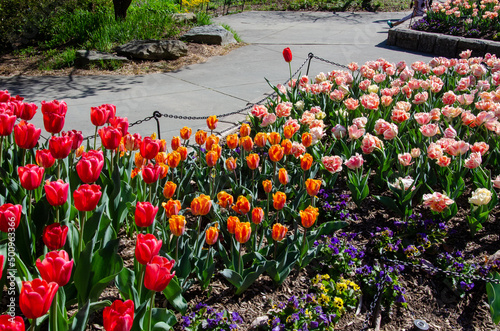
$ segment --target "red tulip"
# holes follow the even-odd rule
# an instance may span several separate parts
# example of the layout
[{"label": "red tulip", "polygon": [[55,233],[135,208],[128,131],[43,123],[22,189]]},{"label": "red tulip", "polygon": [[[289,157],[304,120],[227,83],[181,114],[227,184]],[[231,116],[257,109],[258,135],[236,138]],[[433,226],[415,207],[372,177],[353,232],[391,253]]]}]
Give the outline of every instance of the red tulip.
[{"label": "red tulip", "polygon": [[116,112],[116,108],[114,105],[108,104],[104,104],[98,107],[91,107],[91,111],[90,116],[92,124],[96,126],[102,126],[108,122],[110,118],[114,118]]},{"label": "red tulip", "polygon": [[283,50],[283,55],[285,62],[289,63],[290,62],[292,61],[292,53],[290,49],[290,47],[289,49],[288,47]]},{"label": "red tulip", "polygon": [[8,203],[0,206],[0,231],[8,233],[13,231],[8,229],[16,229],[19,225],[22,212],[22,205],[15,205]]},{"label": "red tulip", "polygon": [[100,137],[104,148],[111,150],[115,150],[119,145],[121,141],[122,135],[121,131],[111,126],[106,126],[98,130],[98,132]]},{"label": "red tulip", "polygon": [[102,169],[104,165],[104,157],[102,151],[90,150],[86,153],[83,153],[82,157],[78,163],[77,162],[76,168],[79,178],[85,183],[89,184],[97,181],[101,173]]},{"label": "red tulip", "polygon": [[37,278],[32,281],[23,281],[21,291],[19,297],[19,305],[22,312],[28,319],[34,319],[45,315],[48,311],[59,287],[57,283],[53,282],[47,283],[46,281]]},{"label": "red tulip", "polygon": [[36,104],[32,103],[23,103],[21,109],[20,107],[18,117],[22,119],[27,121],[31,120],[34,116],[38,107]]},{"label": "red tulip", "polygon": [[38,269],[43,280],[49,283],[54,282],[60,286],[64,286],[70,281],[74,260],[69,260],[69,256],[67,252],[63,250],[59,251],[52,251],[47,253],[44,260],[37,259],[36,263],[37,269]]},{"label": "red tulip", "polygon": [[72,141],[72,145],[71,150],[73,150],[73,151],[79,148],[81,145],[83,141],[83,136],[81,131],[71,130],[72,131],[62,132],[62,136],[66,136],[70,137]]},{"label": "red tulip", "polygon": [[42,104],[41,111],[43,115],[44,126],[46,131],[50,133],[58,133],[62,131],[64,125],[67,108],[67,104],[63,101],[53,100],[55,101],[49,102],[42,101],[41,106]]},{"label": "red tulip", "polygon": [[43,178],[44,172],[44,168],[31,164],[29,164],[24,167],[18,167],[18,173],[21,186],[27,190],[33,190],[40,186]]},{"label": "red tulip", "polygon": [[161,167],[156,164],[154,164],[154,165],[150,163],[148,164],[142,168],[142,173],[143,179],[146,184],[150,184],[156,182],[159,178],[161,171]]},{"label": "red tulip", "polygon": [[155,217],[158,211],[158,207],[154,207],[150,202],[137,202],[135,212],[135,222],[138,227],[148,227],[152,225]]},{"label": "red tulip", "polygon": [[26,149],[31,149],[35,147],[38,142],[41,133],[41,129],[37,129],[33,124],[25,122],[26,121],[22,120],[14,127],[14,136],[16,144],[21,148]]},{"label": "red tulip", "polygon": [[73,192],[73,197],[75,204],[76,209],[80,211],[91,211],[95,209],[100,199],[102,194],[100,185],[94,185],[82,184],[78,189]]},{"label": "red tulip", "polygon": [[18,316],[13,317],[9,315],[1,315],[0,318],[0,330],[7,331],[25,331],[25,325],[22,317]]},{"label": "red tulip", "polygon": [[128,130],[129,126],[128,118],[117,117],[115,116],[109,120],[110,125],[115,128],[121,131],[122,136],[124,136],[128,134]]},{"label": "red tulip", "polygon": [[37,150],[36,153],[36,163],[41,167],[45,168],[49,168],[53,166],[55,162],[54,158],[48,149],[44,149],[42,150]]},{"label": "red tulip", "polygon": [[73,141],[70,137],[66,136],[52,136],[49,141],[49,149],[52,156],[56,159],[63,159],[67,157],[71,151],[71,146],[72,148]]},{"label": "red tulip", "polygon": [[160,148],[160,144],[159,140],[153,139],[149,137],[145,137],[142,142],[140,148],[140,155],[146,159],[150,160],[154,159],[159,152]]},{"label": "red tulip", "polygon": [[46,226],[44,229],[42,237],[44,243],[49,250],[54,250],[61,249],[65,244],[67,236],[68,231],[68,227],[59,223],[53,223],[53,224]]},{"label": "red tulip", "polygon": [[151,261],[146,266],[145,276],[144,281],[144,285],[147,289],[158,292],[162,292],[168,285],[171,279],[175,276],[175,272],[171,273],[173,267],[175,262],[174,260],[169,261],[167,258],[163,257],[157,255],[153,257]]},{"label": "red tulip", "polygon": [[103,313],[103,326],[106,331],[127,331],[131,330],[133,324],[134,314],[134,302],[131,300],[127,300],[124,302],[120,300],[115,300],[112,305],[104,308]]},{"label": "red tulip", "polygon": [[48,201],[51,206],[62,206],[67,200],[68,194],[69,184],[64,182],[62,179],[58,179],[57,181],[51,182],[48,180],[46,180],[44,188],[46,195]]},{"label": "red tulip", "polygon": [[6,113],[0,113],[0,136],[9,136],[12,132],[14,128],[16,117],[15,115],[10,115]]},{"label": "red tulip", "polygon": [[151,261],[153,257],[157,255],[162,247],[162,240],[157,240],[153,234],[138,234],[136,243],[135,254],[137,261],[141,264],[145,265]]}]

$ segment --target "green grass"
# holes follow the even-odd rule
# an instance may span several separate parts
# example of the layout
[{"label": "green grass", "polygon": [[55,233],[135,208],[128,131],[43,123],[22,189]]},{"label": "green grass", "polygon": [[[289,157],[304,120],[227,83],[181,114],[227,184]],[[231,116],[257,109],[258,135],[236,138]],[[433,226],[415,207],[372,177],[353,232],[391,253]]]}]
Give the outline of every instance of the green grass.
[{"label": "green grass", "polygon": [[222,28],[223,27],[227,30],[232,33],[234,37],[237,42],[242,42],[242,41],[241,37],[237,34],[237,32],[228,25],[226,24],[222,24]]}]

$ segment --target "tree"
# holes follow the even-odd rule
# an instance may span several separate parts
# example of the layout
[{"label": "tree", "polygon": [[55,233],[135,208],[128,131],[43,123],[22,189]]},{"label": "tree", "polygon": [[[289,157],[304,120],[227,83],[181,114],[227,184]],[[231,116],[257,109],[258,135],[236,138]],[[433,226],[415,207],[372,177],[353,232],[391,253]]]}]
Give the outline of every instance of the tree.
[{"label": "tree", "polygon": [[126,19],[127,11],[132,1],[133,0],[113,0],[114,9],[115,15],[115,20],[117,21]]}]

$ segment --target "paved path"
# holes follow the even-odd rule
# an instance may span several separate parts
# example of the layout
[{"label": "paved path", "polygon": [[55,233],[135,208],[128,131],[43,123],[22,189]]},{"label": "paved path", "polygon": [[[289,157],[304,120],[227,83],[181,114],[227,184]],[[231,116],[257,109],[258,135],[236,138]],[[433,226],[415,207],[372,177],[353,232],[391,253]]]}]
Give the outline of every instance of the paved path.
[{"label": "paved path", "polygon": [[[347,64],[352,61],[360,63],[381,58],[394,62],[404,60],[408,62],[419,60],[428,61],[432,56],[424,54],[414,53],[385,45],[388,28],[386,21],[403,17],[407,13],[339,13],[317,12],[245,12],[214,19],[218,23],[225,23],[231,26],[248,45],[235,50],[225,56],[211,58],[205,63],[188,66],[174,72],[136,76],[106,76],[32,77],[0,77],[0,89],[7,89],[14,95],[18,94],[39,105],[42,100],[66,100],[68,107],[65,130],[78,129],[86,135],[93,135],[94,129],[90,121],[90,107],[110,103],[117,105],[117,115],[128,118],[131,123],[149,116],[156,110],[162,113],[190,116],[218,115],[241,109],[265,96],[270,90],[265,78],[273,84],[285,82],[289,74],[288,66],[282,58],[282,49],[289,46],[293,53],[292,70],[296,70],[303,62],[310,52],[319,57],[342,64]],[[204,120],[186,121],[161,118],[161,137],[168,139],[179,134],[179,129],[186,124],[194,130],[207,127]],[[218,129],[222,132],[245,118],[246,111],[220,120]],[[154,120],[132,127],[130,132],[138,132],[144,136],[156,131],[156,124]],[[317,60],[311,62],[310,75],[314,76],[321,71],[327,72],[337,68]],[[38,127],[43,127],[40,110],[33,120]]]}]

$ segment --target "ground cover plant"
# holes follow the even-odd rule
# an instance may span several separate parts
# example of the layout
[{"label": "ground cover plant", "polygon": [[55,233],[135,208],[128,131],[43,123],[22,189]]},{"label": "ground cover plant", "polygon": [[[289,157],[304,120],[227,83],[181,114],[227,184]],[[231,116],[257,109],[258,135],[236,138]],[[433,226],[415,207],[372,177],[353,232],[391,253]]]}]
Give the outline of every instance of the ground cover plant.
[{"label": "ground cover plant", "polygon": [[[266,279],[278,291],[300,274],[301,291],[275,302],[260,314],[269,316],[261,329],[329,329],[356,320],[356,313],[366,313],[367,318],[357,322],[380,325],[384,310],[400,317],[409,309],[411,270],[423,270],[459,298],[487,292],[492,317],[483,316],[482,326],[493,327],[500,319],[498,304],[498,268],[497,245],[485,245],[499,213],[497,193],[500,187],[499,158],[498,58],[488,54],[483,58],[471,58],[467,51],[458,59],[435,58],[428,63],[390,63],[381,59],[310,77],[292,77],[288,84],[275,86],[276,96],[252,108],[245,123],[223,139],[213,134],[218,122],[216,115],[207,118],[207,129],[194,132],[186,126],[169,142],[129,132],[129,123],[112,104],[91,107],[88,117],[96,128],[95,135],[85,138],[76,129],[63,131],[67,107],[63,101],[41,102],[47,140],[41,136],[42,129],[29,123],[39,107],[5,91],[0,92],[0,282],[5,312],[0,322],[17,330],[86,330],[91,320],[108,330],[235,329],[251,323],[243,311],[216,310],[203,302],[211,297],[215,282],[224,282],[229,297],[240,298]],[[287,47],[282,53],[291,70],[292,52]],[[190,298],[194,289],[202,293],[195,303]],[[379,211],[385,214],[370,219],[367,214]],[[124,252],[121,242],[131,243]]]},{"label": "ground cover plant", "polygon": [[452,1],[448,0],[443,3],[436,1],[427,12],[426,17],[419,20],[412,25],[413,29],[424,31],[441,33],[451,35],[461,36],[469,38],[477,38],[495,40],[500,39],[500,26],[498,22],[498,16],[500,9],[500,3],[497,1],[474,1],[470,0]]}]

